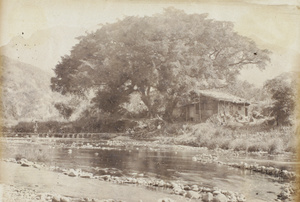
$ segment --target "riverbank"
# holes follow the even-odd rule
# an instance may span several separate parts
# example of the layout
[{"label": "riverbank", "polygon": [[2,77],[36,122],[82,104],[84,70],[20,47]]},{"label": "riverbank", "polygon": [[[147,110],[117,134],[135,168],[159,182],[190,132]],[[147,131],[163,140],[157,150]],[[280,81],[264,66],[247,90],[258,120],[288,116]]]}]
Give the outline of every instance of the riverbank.
[{"label": "riverbank", "polygon": [[[137,173],[132,176],[124,176],[120,177],[116,176],[116,170],[107,170],[104,175],[98,174],[104,172],[96,172],[99,173],[95,175],[92,173],[83,171],[80,169],[67,169],[56,166],[54,168],[53,166],[49,167],[44,164],[41,164],[34,162],[29,161],[26,159],[17,160],[13,159],[6,159],[2,162],[7,162],[21,165],[21,167],[29,167],[44,171],[53,171],[61,173],[65,175],[73,178],[96,179],[96,180],[109,182],[114,184],[133,185],[153,190],[157,192],[161,192],[185,197],[178,200],[185,201],[185,198],[192,200],[200,200],[206,202],[215,201],[224,202],[228,201],[239,202],[245,202],[246,200],[245,195],[235,192],[223,190],[217,187],[212,188],[200,186],[196,184],[182,184],[182,182],[174,181],[165,181],[161,179],[155,178],[145,178],[143,174],[137,174]],[[72,199],[57,195],[49,194],[43,194],[44,199],[51,198],[53,199],[58,198],[64,198],[63,201],[86,201],[86,198],[76,199]],[[37,199],[41,199],[41,194],[35,194],[36,190],[25,190],[21,188],[23,194],[24,193],[28,192],[25,196],[21,194],[22,197],[30,197],[30,200]],[[25,182],[32,186],[30,180]],[[40,184],[35,184],[35,188],[40,186]],[[12,192],[12,196],[16,196],[15,192]],[[23,178],[27,174],[23,173]],[[17,189],[14,189],[18,192],[21,192]],[[92,201],[96,201],[96,199],[92,199]],[[60,185],[59,181],[56,183]],[[169,197],[168,199],[170,202],[171,200]],[[98,168],[97,171],[101,171]]]},{"label": "riverbank", "polygon": [[249,152],[266,152],[269,154],[278,154],[286,152],[296,153],[300,141],[299,137],[295,135],[295,130],[292,126],[281,127],[259,126],[252,126],[236,127],[222,126],[211,123],[176,123],[172,124],[168,123],[163,126],[150,132],[149,131],[133,133],[131,137],[134,139],[147,139],[157,141],[164,144],[187,145],[197,147],[205,147],[212,150],[219,148],[225,150],[229,150]]},{"label": "riverbank", "polygon": [[184,201],[185,199],[181,196],[174,195],[167,193],[154,191],[135,186],[125,186],[95,179],[90,179],[75,177],[70,177],[62,173],[50,171],[42,168],[40,169],[32,167],[25,167],[15,163],[1,161],[1,184],[3,184],[3,201],[56,201],[52,199],[59,198],[60,201],[80,201],[84,202],[89,201],[140,201],[146,202],[163,201],[159,199],[168,198],[177,201]]}]

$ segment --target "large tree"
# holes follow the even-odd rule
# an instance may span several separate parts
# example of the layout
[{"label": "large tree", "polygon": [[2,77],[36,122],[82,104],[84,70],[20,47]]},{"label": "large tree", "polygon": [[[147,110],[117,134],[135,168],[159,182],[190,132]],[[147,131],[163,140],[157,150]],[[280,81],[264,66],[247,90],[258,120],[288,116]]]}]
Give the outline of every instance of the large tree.
[{"label": "large tree", "polygon": [[70,55],[64,56],[55,69],[56,76],[51,79],[52,90],[65,94],[83,95],[91,90],[95,92],[94,103],[99,109],[113,114],[121,111],[122,104],[129,101],[130,95],[134,92],[139,93],[142,101],[148,109],[148,116],[153,116],[161,113],[167,120],[171,119],[172,112],[181,97],[186,95],[195,88],[214,88],[232,81],[243,67],[250,66],[256,66],[262,69],[269,60],[269,51],[259,49],[251,39],[240,35],[234,31],[233,23],[208,19],[206,14],[189,14],[169,7],[161,14],[157,14],[151,17],[128,17],[115,23],[103,25],[100,29],[79,38],[79,43],[73,47]]},{"label": "large tree", "polygon": [[294,76],[293,73],[284,73],[272,79],[267,81],[264,85],[264,89],[268,91],[273,102],[272,103],[269,107],[269,109],[271,112],[271,116],[273,116],[275,120],[277,125],[284,125],[293,123],[296,97],[296,91],[297,83],[299,78],[296,77],[297,73]]}]

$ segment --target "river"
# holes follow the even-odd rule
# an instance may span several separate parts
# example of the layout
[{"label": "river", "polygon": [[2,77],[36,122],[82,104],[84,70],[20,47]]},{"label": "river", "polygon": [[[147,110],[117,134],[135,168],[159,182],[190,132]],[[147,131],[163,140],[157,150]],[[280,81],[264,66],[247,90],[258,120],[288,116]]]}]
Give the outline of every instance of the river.
[{"label": "river", "polygon": [[[195,184],[207,187],[217,187],[221,189],[241,193],[246,196],[247,201],[274,201],[281,190],[280,189],[284,182],[280,179],[263,174],[252,172],[248,170],[242,170],[215,163],[204,163],[192,160],[194,156],[199,155],[199,151],[209,153],[209,150],[186,149],[181,149],[177,146],[148,146],[134,145],[126,146],[126,144],[118,145],[109,144],[108,141],[85,140],[57,139],[54,145],[64,145],[63,147],[57,146],[53,147],[54,156],[52,164],[63,168],[79,168],[85,171],[92,172],[100,175],[99,170],[108,169],[115,171],[115,175],[136,176],[142,176],[148,178],[157,178],[169,181],[179,181],[183,183]],[[253,161],[253,158],[240,157],[232,160],[240,161],[240,159]],[[42,144],[48,144],[45,139]],[[92,145],[99,147],[97,148],[91,148]]]}]

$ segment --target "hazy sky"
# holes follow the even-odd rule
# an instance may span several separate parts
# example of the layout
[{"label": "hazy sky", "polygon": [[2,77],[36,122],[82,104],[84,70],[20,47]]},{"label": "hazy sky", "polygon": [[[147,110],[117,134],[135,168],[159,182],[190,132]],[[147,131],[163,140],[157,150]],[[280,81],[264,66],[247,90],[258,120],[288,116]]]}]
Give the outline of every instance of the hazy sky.
[{"label": "hazy sky", "polygon": [[[75,44],[74,36],[85,31],[95,29],[99,23],[110,23],[129,15],[135,15],[142,16],[162,12],[164,8],[172,6],[176,8],[184,10],[188,13],[208,13],[210,18],[221,20],[232,21],[235,25],[235,29],[239,34],[247,36],[255,40],[259,47],[263,49],[267,48],[273,52],[271,56],[272,60],[265,71],[261,72],[256,69],[242,71],[241,77],[257,85],[261,85],[265,80],[273,77],[283,72],[298,68],[300,64],[300,1],[294,0],[268,1],[264,0],[234,1],[236,0],[225,1],[143,1],[99,1],[77,0],[1,0],[1,24],[0,45],[6,45],[14,36],[21,36],[28,40],[35,33],[40,30],[46,30],[50,28],[66,27],[74,29],[65,29],[59,39],[64,42],[59,52],[67,54],[71,46],[66,44]],[[39,58],[47,57],[47,63],[42,59],[37,59],[27,62],[47,70],[53,69],[59,60],[52,50],[47,52],[47,47],[46,50],[35,54],[44,54]],[[51,32],[49,32],[49,38],[51,38]],[[74,32],[76,27],[77,32]]]}]

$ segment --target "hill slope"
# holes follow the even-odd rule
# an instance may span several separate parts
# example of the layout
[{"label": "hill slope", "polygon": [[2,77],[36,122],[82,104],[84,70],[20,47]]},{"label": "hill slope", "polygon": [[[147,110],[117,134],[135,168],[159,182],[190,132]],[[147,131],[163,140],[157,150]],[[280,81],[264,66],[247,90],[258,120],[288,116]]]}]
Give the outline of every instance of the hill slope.
[{"label": "hill slope", "polygon": [[1,67],[3,71],[2,78],[2,97],[3,111],[4,125],[10,125],[15,124],[20,121],[45,121],[51,119],[60,119],[59,113],[54,107],[54,102],[61,99],[61,96],[56,93],[53,93],[50,88],[50,81],[51,75],[48,73],[34,66],[14,60],[5,56],[1,56]]}]

